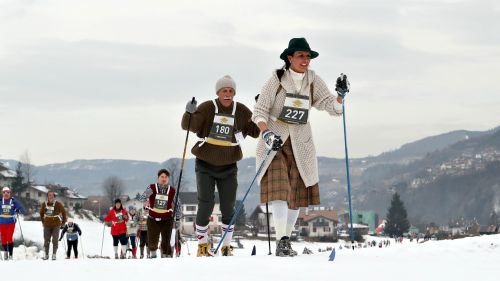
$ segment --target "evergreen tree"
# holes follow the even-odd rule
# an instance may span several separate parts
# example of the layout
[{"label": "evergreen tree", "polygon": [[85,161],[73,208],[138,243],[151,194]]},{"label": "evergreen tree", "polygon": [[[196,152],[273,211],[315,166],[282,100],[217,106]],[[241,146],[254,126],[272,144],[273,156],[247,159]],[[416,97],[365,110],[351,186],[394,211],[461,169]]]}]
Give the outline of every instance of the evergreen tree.
[{"label": "evergreen tree", "polygon": [[401,200],[399,195],[396,191],[392,197],[391,204],[388,210],[387,217],[387,222],[384,230],[385,234],[394,237],[398,237],[403,235],[403,233],[408,232],[409,228],[410,228],[410,224],[407,217],[407,212],[404,206],[404,204]]},{"label": "evergreen tree", "polygon": [[16,175],[11,185],[12,194],[16,196],[16,197],[20,197],[20,194],[27,189],[28,185],[27,183],[24,183],[24,179],[21,162],[18,162],[18,164],[16,170]]},{"label": "evergreen tree", "polygon": [[[243,205],[236,219],[234,224],[237,230],[241,230],[246,228],[246,215],[245,206]],[[235,208],[237,208],[241,202],[241,200],[236,200],[235,204]]]}]

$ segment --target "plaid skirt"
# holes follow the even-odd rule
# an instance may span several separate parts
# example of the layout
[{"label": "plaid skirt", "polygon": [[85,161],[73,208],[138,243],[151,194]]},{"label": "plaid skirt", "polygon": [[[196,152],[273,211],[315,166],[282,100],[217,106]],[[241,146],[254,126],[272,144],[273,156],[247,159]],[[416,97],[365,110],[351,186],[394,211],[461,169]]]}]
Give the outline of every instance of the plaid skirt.
[{"label": "plaid skirt", "polygon": [[288,204],[289,209],[297,209],[300,207],[307,207],[310,205],[320,205],[320,200],[319,187],[318,183],[310,187],[306,187],[300,175],[293,153],[290,139],[289,137],[279,152],[275,156],[269,166],[261,181],[261,202],[264,203],[277,200],[286,201]]}]

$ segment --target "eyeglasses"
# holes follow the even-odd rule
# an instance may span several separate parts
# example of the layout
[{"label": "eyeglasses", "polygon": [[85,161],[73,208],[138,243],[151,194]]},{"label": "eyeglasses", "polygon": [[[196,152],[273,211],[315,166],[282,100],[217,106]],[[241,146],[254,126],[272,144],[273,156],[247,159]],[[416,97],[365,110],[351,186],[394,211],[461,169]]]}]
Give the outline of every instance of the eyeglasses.
[{"label": "eyeglasses", "polygon": [[10,194],[12,192],[8,191],[3,191],[3,194]]}]

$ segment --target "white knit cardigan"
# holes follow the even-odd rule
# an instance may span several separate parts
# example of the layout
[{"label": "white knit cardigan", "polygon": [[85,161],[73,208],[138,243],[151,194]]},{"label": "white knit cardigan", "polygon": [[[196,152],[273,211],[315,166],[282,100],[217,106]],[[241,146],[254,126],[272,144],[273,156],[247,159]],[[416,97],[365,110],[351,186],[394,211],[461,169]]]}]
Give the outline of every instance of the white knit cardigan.
[{"label": "white knit cardigan", "polygon": [[[307,187],[312,186],[319,181],[315,146],[313,142],[311,127],[309,123],[301,125],[289,125],[282,122],[276,122],[275,119],[280,114],[285,101],[286,93],[297,93],[293,80],[289,71],[285,71],[281,79],[282,90],[276,95],[280,83],[275,70],[272,76],[264,85],[253,112],[252,121],[257,124],[261,121],[267,123],[268,129],[281,137],[284,143],[290,136],[294,156],[302,179]],[[327,111],[330,115],[339,116],[342,114],[342,108],[336,97],[329,90],[325,82],[312,70],[308,70],[305,77],[299,95],[310,96],[310,92],[311,82],[313,85],[313,97],[312,106],[317,109]],[[257,147],[256,156],[257,170],[259,164],[263,161],[266,154],[266,147],[262,138],[260,138]],[[258,182],[260,182],[276,153],[272,151],[258,177]]]}]

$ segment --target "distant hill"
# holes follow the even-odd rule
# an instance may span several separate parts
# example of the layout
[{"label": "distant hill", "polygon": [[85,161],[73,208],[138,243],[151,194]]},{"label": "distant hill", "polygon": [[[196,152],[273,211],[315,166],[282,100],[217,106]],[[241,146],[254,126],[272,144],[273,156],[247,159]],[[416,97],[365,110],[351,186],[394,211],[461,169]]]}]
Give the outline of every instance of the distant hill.
[{"label": "distant hill", "polygon": [[381,162],[402,162],[407,163],[413,160],[418,159],[427,154],[447,147],[460,141],[491,134],[499,130],[500,126],[487,131],[470,131],[462,130],[454,131],[434,136],[427,137],[413,142],[402,145],[399,149],[391,151],[385,152],[375,157],[370,157],[367,159],[372,159]]},{"label": "distant hill", "polygon": [[[500,192],[494,182],[499,183],[495,152],[500,152],[500,127],[483,132],[455,131],[426,138],[402,145],[399,149],[371,157],[350,159],[350,163],[353,205],[355,209],[376,210],[383,219],[392,193],[398,191],[407,205],[410,216],[430,221],[445,222],[452,217],[465,216],[475,216],[484,220],[488,212],[497,205],[500,213]],[[144,161],[100,159],[96,160],[77,160],[66,163],[39,166],[35,168],[35,177],[38,183],[57,183],[73,187],[85,195],[102,194],[102,183],[106,177],[114,175],[122,179],[126,186],[126,192],[130,195],[140,192],[150,183],[156,181],[156,171],[163,167],[168,168],[179,167],[181,159],[170,159],[161,163]],[[347,208],[345,165],[344,159],[318,157],[319,166],[320,188],[322,205],[332,206],[339,209]],[[242,197],[255,174],[255,158],[251,157],[238,161],[238,197]],[[194,170],[195,159],[187,159],[185,163],[183,191],[196,191],[196,180]],[[260,201],[259,189],[256,184],[250,193],[245,204],[247,211],[252,210]],[[18,164],[13,160],[1,160],[13,169]],[[461,164],[474,163],[462,169]],[[480,158],[489,155],[491,159]]]},{"label": "distant hill", "polygon": [[358,207],[377,210],[384,217],[389,200],[391,192],[398,191],[406,204],[410,215],[422,219],[439,223],[446,223],[452,218],[463,217],[467,219],[476,218],[485,223],[492,211],[500,212],[500,131],[496,130],[480,136],[463,140],[433,153],[428,153],[425,157],[404,165],[381,165],[369,168],[363,173],[362,180],[356,187],[356,203]]}]

